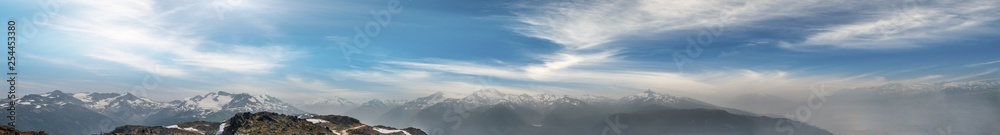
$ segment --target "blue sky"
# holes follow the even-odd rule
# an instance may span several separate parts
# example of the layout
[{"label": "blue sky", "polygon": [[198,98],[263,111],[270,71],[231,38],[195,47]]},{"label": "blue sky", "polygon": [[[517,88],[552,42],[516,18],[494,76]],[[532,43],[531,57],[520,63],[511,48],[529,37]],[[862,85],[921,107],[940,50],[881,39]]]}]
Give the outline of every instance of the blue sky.
[{"label": "blue sky", "polygon": [[[821,84],[843,88],[890,83],[993,80],[1000,78],[996,71],[1000,65],[1000,15],[1000,2],[989,0],[930,1],[924,0],[865,1],[736,0],[680,1],[642,0],[496,1],[426,0],[308,0],[295,2],[268,0],[153,1],[149,0],[112,1],[52,0],[30,1],[3,0],[0,15],[17,21],[19,31],[19,86],[22,93],[40,93],[58,89],[70,92],[131,92],[158,100],[178,99],[215,91],[241,92],[271,95],[294,101],[332,97],[365,98],[414,98],[441,91],[455,97],[488,87],[511,93],[591,94],[617,97],[649,90],[699,98],[728,97],[744,94],[767,94],[790,97],[809,92],[807,87]],[[358,40],[356,28],[369,40]],[[389,13],[392,19],[371,14]]]}]

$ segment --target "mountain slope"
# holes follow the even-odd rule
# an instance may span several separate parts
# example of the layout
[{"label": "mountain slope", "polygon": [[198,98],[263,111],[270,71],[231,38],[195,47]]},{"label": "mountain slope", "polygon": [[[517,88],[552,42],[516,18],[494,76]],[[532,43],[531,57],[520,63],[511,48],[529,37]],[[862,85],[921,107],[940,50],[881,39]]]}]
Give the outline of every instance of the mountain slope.
[{"label": "mountain slope", "polygon": [[[92,134],[109,131],[115,126],[124,123],[117,119],[104,115],[83,105],[84,102],[77,99],[66,93],[56,90],[51,92],[40,94],[29,94],[19,98],[15,107],[17,110],[17,123],[16,128],[20,130],[33,131],[43,131],[55,134]],[[3,123],[9,123],[7,118],[0,120]],[[7,108],[8,104],[0,104],[0,107]],[[3,100],[4,103],[9,102],[9,100]]]},{"label": "mountain slope", "polygon": [[[303,112],[273,97],[264,95],[254,96],[247,94],[232,94],[224,92],[215,92],[186,99],[167,103],[154,101],[127,93],[123,94],[115,93],[65,93],[58,90],[40,94],[28,94],[20,98],[14,106],[18,109],[17,129],[21,130],[40,131],[56,134],[93,134],[111,131],[114,127],[122,125],[156,125],[160,126],[171,125],[187,121],[223,121],[238,112],[250,112],[269,111],[298,114]],[[0,121],[6,124],[9,120],[4,119]],[[0,104],[0,107],[7,107],[7,104]],[[2,102],[10,102],[5,98]]]},{"label": "mountain slope", "polygon": [[343,114],[347,111],[354,108],[361,106],[361,104],[356,101],[349,100],[344,98],[337,97],[328,98],[317,100],[303,102],[295,104],[296,107],[310,113],[325,114]]},{"label": "mountain slope", "polygon": [[590,134],[598,135],[599,134],[714,134],[737,135],[763,135],[784,134],[807,135],[830,135],[831,133],[823,129],[786,119],[782,118],[775,118],[756,116],[750,116],[735,114],[720,110],[704,109],[660,109],[629,113],[620,113],[612,115],[606,118],[606,121],[596,125],[592,129]]},{"label": "mountain slope", "polygon": [[[663,107],[677,109],[715,109],[724,110],[733,113],[745,115],[758,115],[756,114],[736,109],[721,107],[691,98],[677,96],[653,92],[654,91],[648,90],[638,94],[623,97],[619,99],[617,105],[623,107],[619,109],[630,111],[641,111],[650,108],[645,108],[654,105],[659,105]],[[652,108],[656,110],[660,108]]]},{"label": "mountain slope", "polygon": [[[681,133],[690,134],[696,131],[705,131],[705,133],[778,134],[774,130],[777,122],[793,123],[798,127],[804,127],[797,134],[830,134],[826,131],[806,124],[785,119],[765,117],[739,110],[721,107],[690,98],[657,93],[648,90],[635,95],[623,97],[617,100],[600,96],[586,95],[582,97],[560,96],[548,94],[529,95],[524,93],[519,95],[503,93],[493,89],[483,89],[462,98],[445,98],[435,94],[409,102],[384,114],[381,123],[399,126],[413,126],[425,129],[432,129],[437,134],[451,135],[472,134],[531,134],[564,135],[595,134],[594,127],[606,122],[607,116],[618,115],[637,115],[636,119],[647,116],[651,118],[666,117],[671,119],[650,119],[646,121],[636,121],[637,127],[657,127],[657,124],[690,124],[685,128],[696,129],[687,131],[666,131],[663,133]],[[728,125],[732,130],[713,132],[721,125]],[[631,131],[635,133],[651,134],[656,132]],[[708,124],[691,122],[710,122],[716,121]],[[713,115],[700,115],[700,113],[709,113]],[[390,123],[386,120],[397,120]]]},{"label": "mountain slope", "polygon": [[219,91],[197,96],[182,100],[176,100],[169,103],[167,108],[153,114],[143,122],[143,125],[171,125],[187,121],[223,121],[232,114],[240,112],[263,112],[263,111],[284,113],[289,114],[301,114],[306,113],[276,98],[270,96],[264,95],[253,96],[245,93],[235,94]]},{"label": "mountain slope", "polygon": [[[954,134],[1000,134],[1000,104],[1000,81],[974,81],[970,82],[950,82],[907,84],[887,84],[878,86],[862,87],[840,91],[828,97],[824,110],[851,110],[852,115],[846,116],[840,113],[828,113],[820,112],[814,113],[811,123],[828,128],[839,134],[874,134],[887,133],[910,134],[933,134],[946,130]],[[864,121],[871,125],[864,128],[858,128],[849,122]]]},{"label": "mountain slope", "polygon": [[355,108],[349,110],[344,113],[346,115],[352,116],[361,120],[370,121],[376,121],[381,116],[392,109],[401,105],[404,102],[401,100],[387,100],[373,99],[369,101],[364,103],[359,106]]},{"label": "mountain slope", "polygon": [[167,107],[166,104],[150,100],[150,99],[138,97],[130,93],[123,94],[113,93],[74,93],[73,97],[81,100],[89,108],[107,116],[130,124],[137,124],[141,122],[151,115]]}]

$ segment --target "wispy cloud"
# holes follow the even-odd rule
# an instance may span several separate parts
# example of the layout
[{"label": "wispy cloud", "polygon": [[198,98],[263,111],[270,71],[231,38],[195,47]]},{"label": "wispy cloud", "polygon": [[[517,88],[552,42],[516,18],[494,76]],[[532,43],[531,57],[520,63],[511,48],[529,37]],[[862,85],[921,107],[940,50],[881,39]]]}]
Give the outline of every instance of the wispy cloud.
[{"label": "wispy cloud", "polygon": [[165,64],[163,64],[154,59],[148,57],[133,53],[116,50],[106,50],[98,54],[88,54],[87,56],[98,59],[114,62],[121,63],[138,70],[161,75],[173,77],[182,77],[187,75],[188,73],[174,67],[160,66]]},{"label": "wispy cloud", "polygon": [[[204,38],[210,35],[197,33],[197,29],[212,29],[183,22],[199,22],[205,19],[219,19],[217,18],[206,18],[184,17],[188,14],[198,14],[189,12],[199,10],[183,10],[188,12],[160,8],[164,1],[141,0],[124,2],[86,1],[71,1],[72,5],[81,5],[71,9],[70,14],[52,21],[53,28],[70,33],[83,34],[75,38],[90,41],[81,46],[87,46],[83,53],[92,58],[119,63],[143,71],[152,71],[149,67],[160,67],[159,71],[153,73],[174,77],[179,77],[195,72],[206,71],[210,72],[225,71],[236,73],[267,73],[274,69],[282,67],[284,62],[296,57],[302,53],[283,46],[267,45],[242,45],[224,44]],[[204,3],[203,7],[211,7],[211,3]],[[186,9],[196,5],[177,7]],[[249,1],[244,6],[252,5]],[[254,25],[265,25],[258,23]]]},{"label": "wispy cloud", "polygon": [[[816,72],[796,67],[815,67],[864,58],[823,55],[819,56],[787,50],[865,49],[914,48],[991,31],[985,27],[997,21],[997,2],[981,0],[931,1],[902,10],[892,7],[906,2],[795,0],[704,0],[698,1],[618,0],[518,1],[512,14],[497,23],[516,23],[503,28],[476,24],[460,27],[487,27],[486,35],[510,32],[533,38],[525,41],[509,41],[524,45],[509,48],[530,50],[528,54],[494,54],[501,57],[483,58],[479,51],[494,53],[518,52],[506,50],[475,50],[469,52],[455,53],[438,48],[471,45],[467,41],[455,42],[424,41],[408,39],[426,37],[405,35],[431,33],[458,39],[471,34],[467,31],[397,17],[395,21],[417,25],[400,25],[397,36],[380,37],[377,51],[365,53],[376,57],[348,65],[312,56],[338,55],[336,44],[348,43],[352,37],[319,29],[352,31],[351,27],[370,21],[367,7],[356,10],[341,9],[337,2],[295,3],[295,10],[281,10],[282,1],[244,1],[219,17],[212,2],[179,2],[146,0],[124,1],[91,1],[73,0],[63,8],[65,13],[50,20],[47,27],[67,33],[52,34],[64,36],[68,43],[55,44],[51,53],[82,57],[56,59],[41,53],[26,58],[98,72],[120,73],[124,70],[135,70],[165,77],[164,85],[152,93],[168,93],[175,100],[178,94],[191,95],[220,90],[274,95],[280,98],[341,96],[368,97],[415,97],[440,91],[450,94],[466,94],[478,89],[490,87],[511,93],[587,94],[617,96],[632,94],[648,89],[693,97],[725,96],[749,93],[766,93],[788,97],[800,97],[796,93],[808,93],[807,88],[815,84],[858,86],[897,82],[901,83],[979,79],[996,71],[964,75],[951,72],[948,65],[907,64],[900,70],[876,72],[864,71],[860,74],[843,74],[842,70],[873,70],[848,62],[832,72]],[[686,38],[665,36],[696,36],[696,31],[719,26],[734,36],[719,38],[713,49],[731,47],[731,51],[712,58],[708,55],[697,60],[699,65],[721,65],[684,73],[671,70],[672,61],[659,51],[636,55],[642,49],[672,50],[686,44],[645,42]],[[414,14],[410,13],[432,13],[415,6],[407,12],[417,17],[442,17],[438,14]],[[339,24],[340,19],[358,19],[352,14],[328,15],[330,11],[363,14],[360,21]],[[112,79],[140,82],[142,78],[120,74]],[[964,67],[987,67],[1000,61],[980,60],[989,62],[970,64]],[[113,87],[131,87],[137,84],[117,82]],[[286,22],[270,22],[290,16],[298,20]],[[54,85],[70,87],[86,83],[59,83]],[[529,44],[547,44],[554,43],[556,48],[534,46]],[[30,84],[39,89],[53,89],[42,84]],[[812,20],[836,15],[837,20]],[[483,77],[495,82],[487,85],[481,83]],[[326,49],[305,50],[322,44]],[[913,78],[889,79],[896,76],[917,76]],[[301,11],[293,14],[279,14],[285,11]],[[420,45],[427,48],[413,49],[412,45]],[[312,42],[322,37],[330,41]],[[843,9],[859,7],[867,10]],[[775,69],[753,67],[783,67]],[[457,18],[448,14],[443,17]]]},{"label": "wispy cloud", "polygon": [[964,65],[964,67],[977,67],[987,65],[995,64],[1000,63],[1000,60],[996,60],[998,61],[994,61],[979,63]]},{"label": "wispy cloud", "polygon": [[849,24],[838,25],[823,29],[821,32],[810,35],[803,42],[784,43],[780,46],[792,49],[813,49],[818,47],[856,49],[890,49],[919,47],[932,45],[936,42],[960,39],[966,36],[987,33],[992,31],[983,31],[986,23],[995,21],[1000,18],[996,14],[998,13],[997,9],[1000,5],[997,1],[985,0],[932,1],[918,0],[916,1],[901,1],[894,3],[889,3],[875,9],[876,14],[864,19],[857,20]]},{"label": "wispy cloud", "polygon": [[[454,70],[456,66],[449,66],[446,64],[436,64],[404,62],[406,63],[392,63],[406,65],[399,67],[395,66],[389,67],[381,67],[374,70],[338,70],[330,71],[330,77],[337,80],[358,81],[375,84],[357,88],[366,89],[369,91],[379,91],[374,93],[393,95],[399,94],[412,95],[418,95],[422,96],[437,92],[444,92],[450,97],[460,97],[480,89],[491,88],[495,88],[501,91],[511,93],[524,93],[533,94],[541,92],[527,87],[521,87],[511,84],[506,85],[482,81],[493,81],[493,79],[483,80],[487,77],[497,77],[490,72],[469,72],[469,70]],[[476,65],[480,69],[486,71],[498,71],[503,69],[493,69],[488,66]],[[413,65],[424,65],[420,67],[413,67]]]},{"label": "wispy cloud", "polygon": [[[676,73],[661,71],[643,71],[618,65],[630,65],[625,63],[586,65],[548,71],[544,77],[531,77],[537,73],[529,70],[536,65],[525,65],[518,68],[461,62],[449,61],[428,61],[424,62],[387,62],[388,66],[394,68],[384,68],[383,72],[398,71],[421,71],[433,73],[429,78],[416,80],[404,79],[397,74],[377,72],[339,72],[335,74],[341,76],[354,74],[359,80],[383,84],[403,86],[421,86],[427,84],[415,83],[428,80],[437,81],[456,81],[456,76],[464,76],[468,77],[483,76],[495,77],[498,81],[511,82],[532,82],[533,87],[523,87],[518,83],[512,83],[500,84],[493,87],[503,87],[519,93],[548,93],[572,95],[582,93],[616,96],[628,95],[647,89],[654,89],[680,95],[696,97],[708,97],[731,96],[748,93],[768,93],[790,97],[798,97],[810,85],[818,84],[837,85],[845,87],[856,86],[876,85],[887,82],[881,76],[834,76],[816,75],[778,71],[731,70],[697,73]],[[470,93],[469,87],[439,87],[433,91],[449,91],[457,93]],[[424,82],[434,84],[442,83]]]},{"label": "wispy cloud", "polygon": [[[916,79],[890,80],[876,74],[849,75],[773,70],[725,69],[691,73],[679,73],[661,69],[639,68],[635,65],[655,64],[669,65],[668,61],[655,61],[627,59],[625,46],[615,42],[639,39],[705,28],[715,25],[730,27],[760,25],[769,21],[812,15],[827,15],[832,12],[846,12],[841,6],[858,6],[871,7],[894,4],[890,2],[860,2],[772,0],[751,1],[737,0],[683,1],[635,0],[616,1],[612,0],[573,0],[554,2],[550,1],[521,3],[513,8],[519,9],[511,19],[520,23],[509,28],[522,35],[549,41],[559,45],[558,49],[547,54],[531,54],[536,62],[518,63],[495,62],[489,63],[478,63],[474,61],[436,60],[403,60],[397,59],[378,62],[377,68],[372,71],[361,70],[337,71],[333,73],[334,78],[397,86],[406,86],[415,91],[447,91],[459,93],[468,92],[471,88],[468,77],[489,76],[507,82],[529,82],[536,87],[523,87],[527,83],[509,83],[496,86],[514,91],[539,92],[553,92],[559,94],[586,93],[617,96],[647,89],[654,89],[696,97],[729,96],[750,93],[766,93],[793,98],[808,93],[808,86],[823,84],[844,87],[876,85],[893,82],[914,82],[946,80],[963,77],[948,75],[931,75]],[[807,40],[802,43],[787,43],[785,49],[796,49],[824,42],[842,47],[864,46],[859,44],[876,40],[854,41],[848,39],[859,39],[889,21],[896,22],[909,22],[915,19],[946,17],[940,20],[929,20],[922,23],[905,23],[895,24],[899,29],[878,40],[883,47],[859,47],[864,48],[884,48],[905,47],[913,44],[885,44],[891,42],[900,42],[928,36],[917,34],[930,32],[931,36],[940,36],[950,32],[964,31],[977,25],[968,23],[990,21],[991,17],[962,18],[957,16],[967,15],[980,16],[988,10],[981,6],[949,7],[939,3],[929,3],[925,7],[915,8],[912,16],[876,15],[870,18],[855,20],[844,20],[849,24],[831,25],[814,34],[800,36]]]}]

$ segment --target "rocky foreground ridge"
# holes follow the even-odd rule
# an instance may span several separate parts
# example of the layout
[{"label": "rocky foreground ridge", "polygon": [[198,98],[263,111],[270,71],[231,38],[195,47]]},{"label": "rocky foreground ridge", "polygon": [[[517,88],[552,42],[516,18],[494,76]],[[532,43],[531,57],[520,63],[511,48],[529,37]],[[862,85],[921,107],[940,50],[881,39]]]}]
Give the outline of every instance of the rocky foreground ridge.
[{"label": "rocky foreground ridge", "polygon": [[427,135],[424,131],[414,128],[409,128],[399,129],[380,125],[376,126],[367,125],[352,117],[336,115],[314,115],[294,116],[268,112],[260,112],[254,113],[247,112],[236,114],[229,119],[223,122],[212,122],[198,121],[181,123],[176,125],[164,126],[147,126],[129,125],[117,127],[111,132],[103,135],[122,135],[145,134],[172,135],[219,135],[270,134],[322,135]]}]

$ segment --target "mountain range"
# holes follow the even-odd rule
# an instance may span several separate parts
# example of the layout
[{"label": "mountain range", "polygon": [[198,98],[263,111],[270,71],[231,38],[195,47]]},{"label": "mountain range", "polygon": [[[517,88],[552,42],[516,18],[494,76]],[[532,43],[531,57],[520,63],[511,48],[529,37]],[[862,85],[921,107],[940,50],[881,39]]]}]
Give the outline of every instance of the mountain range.
[{"label": "mountain range", "polygon": [[[612,129],[618,134],[687,134],[710,133],[735,134],[832,134],[826,130],[784,118],[771,118],[733,109],[716,106],[695,99],[658,93],[648,90],[641,93],[616,99],[601,96],[585,95],[581,97],[547,94],[530,95],[526,94],[507,94],[494,89],[483,89],[461,98],[445,98],[441,92],[407,102],[384,113],[376,123],[394,126],[411,126],[427,130],[431,134],[454,135],[481,134],[489,135],[498,134],[536,134],[557,135],[606,134]],[[781,124],[795,125],[794,131],[783,132]],[[728,132],[715,132],[724,129]],[[660,126],[664,124],[677,126]],[[630,125],[617,127],[615,125]]]},{"label": "mountain range", "polygon": [[[436,135],[497,134],[599,134],[608,132],[613,127],[617,133],[644,134],[660,133],[683,134],[706,132],[751,134],[784,134],[782,124],[795,125],[794,134],[831,134],[826,130],[789,119],[766,117],[739,110],[717,106],[690,98],[658,93],[649,90],[637,94],[616,99],[602,96],[586,95],[578,97],[549,94],[507,94],[494,89],[483,89],[461,98],[447,98],[440,92],[408,101],[372,99],[360,104],[345,100],[331,100],[313,103],[309,110],[322,110],[328,108],[339,108],[330,110],[345,110],[343,114],[368,123],[398,127],[415,127]],[[232,122],[234,117],[253,114],[257,117],[257,112],[275,112],[275,117],[268,114],[267,118],[290,116],[308,117],[323,116],[300,110],[296,107],[271,96],[263,95],[237,94],[221,91],[168,102],[159,102],[126,93],[67,93],[57,90],[52,92],[24,95],[15,107],[19,108],[17,129],[24,131],[42,131],[55,134],[95,134],[111,132],[116,130],[135,131],[172,131],[190,129],[205,131],[227,121]],[[656,127],[660,124],[681,125],[673,128]],[[614,127],[618,122],[629,127]],[[325,102],[337,104],[324,107]],[[122,125],[134,125],[122,129]],[[316,127],[306,124],[297,126]],[[283,122],[301,123],[291,120]]]},{"label": "mountain range", "polygon": [[[230,93],[222,91],[166,102],[155,101],[128,93],[67,93],[57,90],[45,93],[24,95],[15,102],[18,119],[16,129],[22,131],[41,131],[54,134],[96,134],[110,132],[123,125],[135,125],[153,128],[159,126],[166,130],[191,128],[203,131],[233,119],[234,115],[263,112],[307,118],[332,114],[342,114],[370,124],[398,127],[415,127],[436,135],[497,134],[539,134],[556,135],[599,134],[683,134],[702,133],[727,134],[831,134],[830,130],[838,134],[886,134],[890,133],[923,134],[954,130],[955,134],[1000,134],[1000,98],[1000,81],[976,81],[915,84],[889,84],[839,90],[828,96],[824,106],[812,112],[811,119],[790,119],[775,117],[781,115],[762,115],[737,109],[718,106],[695,99],[655,92],[651,90],[619,98],[590,95],[574,96],[546,94],[507,94],[494,89],[481,89],[461,98],[450,98],[439,92],[408,101],[373,99],[361,102],[336,98],[292,105],[272,96]],[[800,107],[804,105],[763,95],[752,98],[793,103]],[[862,128],[849,124],[860,122],[877,124]],[[332,111],[328,113],[305,112],[296,105],[311,110]],[[796,112],[793,105],[774,112]],[[755,100],[750,105],[762,103]]]},{"label": "mountain range", "polygon": [[[893,83],[875,86],[860,87],[838,91],[829,96],[822,110],[836,110],[834,111],[816,111],[809,123],[837,131],[838,134],[1000,134],[1000,91],[1000,81],[969,81],[965,82],[950,82],[907,84]],[[860,123],[870,123],[862,127],[854,123]]]},{"label": "mountain range", "polygon": [[[214,92],[185,99],[166,102],[159,102],[139,97],[129,93],[122,94],[116,93],[65,93],[58,90],[40,94],[31,94],[21,97],[15,106],[18,110],[17,129],[31,131],[43,131],[56,134],[96,134],[110,131],[117,126],[126,125],[172,125],[178,123],[194,121],[223,121],[229,118],[234,114],[244,112],[274,112],[286,114],[302,114],[306,113],[276,98],[265,95],[235,94],[224,92]],[[0,106],[7,107],[7,103]],[[10,121],[5,119],[4,123]]]}]

